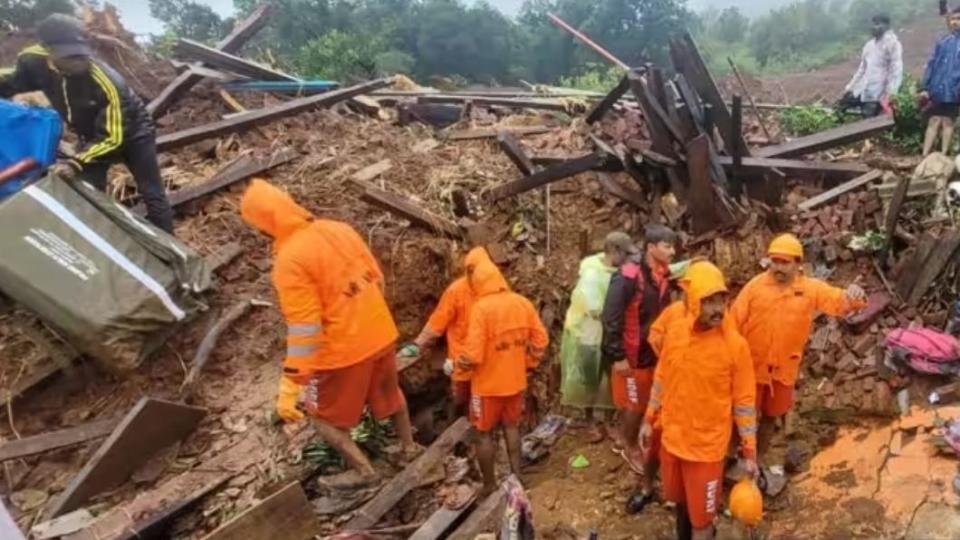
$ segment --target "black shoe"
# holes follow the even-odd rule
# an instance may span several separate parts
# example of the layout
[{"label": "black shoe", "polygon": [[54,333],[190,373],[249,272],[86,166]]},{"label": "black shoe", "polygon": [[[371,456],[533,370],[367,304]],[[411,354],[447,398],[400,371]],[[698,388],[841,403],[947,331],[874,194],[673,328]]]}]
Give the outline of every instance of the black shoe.
[{"label": "black shoe", "polygon": [[647,505],[655,500],[654,494],[641,491],[636,491],[628,497],[626,504],[626,513],[632,515],[642,512]]}]

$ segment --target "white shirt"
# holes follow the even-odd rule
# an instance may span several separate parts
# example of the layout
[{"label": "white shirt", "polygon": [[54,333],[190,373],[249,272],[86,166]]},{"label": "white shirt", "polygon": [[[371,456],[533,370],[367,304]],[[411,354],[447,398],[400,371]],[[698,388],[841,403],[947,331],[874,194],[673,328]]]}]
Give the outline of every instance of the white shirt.
[{"label": "white shirt", "polygon": [[896,35],[892,31],[888,31],[879,39],[870,39],[864,46],[859,67],[853,78],[845,89],[864,102],[876,102],[885,96],[891,96],[897,93],[903,81],[903,70],[902,47]]}]

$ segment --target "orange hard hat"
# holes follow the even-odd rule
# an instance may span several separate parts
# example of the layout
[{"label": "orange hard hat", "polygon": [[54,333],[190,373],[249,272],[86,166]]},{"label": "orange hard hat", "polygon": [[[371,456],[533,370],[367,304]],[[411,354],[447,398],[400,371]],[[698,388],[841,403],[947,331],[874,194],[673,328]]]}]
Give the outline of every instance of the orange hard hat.
[{"label": "orange hard hat", "polygon": [[804,255],[803,245],[793,234],[783,234],[773,239],[768,249],[768,256],[785,256],[799,259],[803,259]]},{"label": "orange hard hat", "polygon": [[731,492],[729,500],[729,507],[732,515],[740,522],[750,527],[755,527],[761,522],[763,514],[763,498],[759,488],[753,480],[744,478],[735,485]]}]

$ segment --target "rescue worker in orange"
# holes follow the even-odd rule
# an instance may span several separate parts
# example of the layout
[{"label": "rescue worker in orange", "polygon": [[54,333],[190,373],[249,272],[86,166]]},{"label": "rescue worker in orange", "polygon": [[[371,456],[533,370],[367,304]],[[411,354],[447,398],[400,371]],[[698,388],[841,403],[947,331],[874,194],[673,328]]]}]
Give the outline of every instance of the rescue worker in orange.
[{"label": "rescue worker in orange", "polygon": [[744,471],[756,476],[756,446],[755,383],[752,363],[746,341],[738,332],[726,309],[729,295],[722,272],[708,261],[692,264],[685,277],[684,300],[672,305],[660,316],[651,329],[652,343],[659,356],[650,398],[641,432],[641,446],[645,452],[652,452],[659,446],[661,482],[664,498],[676,503],[677,537],[682,540],[711,540],[715,534],[713,523],[721,500],[725,458],[735,423],[740,437]]},{"label": "rescue worker in orange", "polygon": [[820,280],[804,276],[801,270],[804,254],[802,243],[790,233],[775,237],[768,249],[770,265],[767,271],[755,277],[743,287],[733,305],[732,314],[738,329],[748,342],[753,360],[757,385],[757,408],[760,415],[759,452],[762,459],[773,434],[776,420],[789,412],[794,404],[794,389],[803,352],[809,338],[812,323],[817,311],[837,318],[866,307],[865,291],[854,283],[845,290],[831,286]]},{"label": "rescue worker in orange", "polygon": [[420,333],[413,343],[401,349],[400,357],[415,357],[445,334],[447,345],[447,358],[444,365],[444,373],[451,378],[451,386],[454,406],[457,414],[465,414],[470,400],[470,373],[458,366],[455,360],[462,355],[467,335],[470,309],[475,299],[468,280],[479,262],[491,262],[485,247],[476,247],[471,250],[464,259],[464,275],[451,283],[442,295],[438,304]]},{"label": "rescue worker in orange", "polygon": [[650,327],[669,302],[669,266],[675,253],[676,233],[663,225],[649,225],[645,232],[645,250],[643,254],[630,257],[612,277],[601,316],[603,330],[601,350],[604,364],[611,370],[611,384],[614,404],[621,413],[620,443],[623,449],[618,450],[635,473],[643,475],[641,493],[632,495],[629,505],[632,511],[639,512],[653,498],[654,480],[657,464],[655,459],[645,461],[638,448],[638,435],[650,394],[657,357],[647,340]]},{"label": "rescue worker in orange", "polygon": [[273,238],[275,258],[272,279],[287,326],[287,346],[277,410],[285,421],[298,421],[303,415],[296,409],[296,385],[306,385],[306,409],[318,434],[344,457],[353,470],[338,479],[328,481],[328,488],[367,488],[379,482],[374,467],[350,436],[350,429],[359,424],[365,405],[378,420],[391,417],[406,458],[420,450],[412,437],[412,428],[405,399],[399,387],[395,351],[398,332],[383,295],[384,278],[379,266],[363,240],[354,229],[344,223],[316,218],[292,199],[287,193],[264,181],[254,179],[242,198],[241,213],[244,221]]},{"label": "rescue worker in orange", "polygon": [[527,385],[527,371],[536,368],[545,353],[549,338],[536,310],[529,300],[510,290],[506,281],[496,266],[488,260],[481,260],[468,279],[475,298],[470,314],[467,338],[458,366],[470,373],[471,385],[470,419],[478,435],[476,451],[484,482],[483,493],[490,493],[496,489],[494,430],[503,428],[511,471],[519,480],[520,474],[521,454],[519,423],[522,417]]}]

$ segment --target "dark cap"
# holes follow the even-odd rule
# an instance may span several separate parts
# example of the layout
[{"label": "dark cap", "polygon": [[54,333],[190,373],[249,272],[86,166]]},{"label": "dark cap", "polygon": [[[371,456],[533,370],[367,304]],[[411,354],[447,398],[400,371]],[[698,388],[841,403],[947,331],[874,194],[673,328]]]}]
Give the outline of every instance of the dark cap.
[{"label": "dark cap", "polygon": [[608,234],[605,239],[604,248],[605,251],[609,251],[615,249],[627,254],[636,254],[639,250],[629,235],[623,232],[616,231]]},{"label": "dark cap", "polygon": [[645,229],[644,240],[646,244],[654,244],[664,242],[672,244],[676,244],[678,240],[677,233],[668,227],[657,224],[646,225]]},{"label": "dark cap", "polygon": [[44,46],[48,49],[54,57],[63,58],[74,56],[92,56],[92,51],[85,36],[83,24],[79,19],[68,15],[60,14],[54,14],[47,17],[37,25],[36,34]]}]

